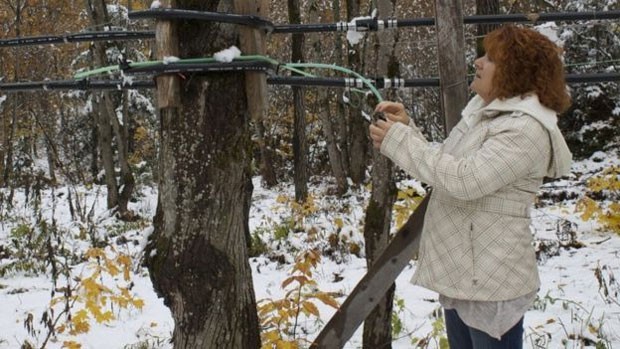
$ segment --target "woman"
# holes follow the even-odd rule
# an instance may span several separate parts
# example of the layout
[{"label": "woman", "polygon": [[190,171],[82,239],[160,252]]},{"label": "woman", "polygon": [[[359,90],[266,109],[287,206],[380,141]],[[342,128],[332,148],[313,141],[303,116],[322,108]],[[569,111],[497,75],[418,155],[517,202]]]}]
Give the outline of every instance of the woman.
[{"label": "woman", "polygon": [[430,145],[406,113],[401,103],[382,102],[375,109],[388,117],[369,126],[373,145],[411,175],[434,187],[426,213],[417,266],[412,282],[438,292],[444,310],[448,338],[451,349],[472,348],[523,348],[523,315],[533,302],[540,284],[530,228],[529,210],[544,177],[559,177],[568,174],[572,156],[557,126],[557,116],[568,108],[570,100],[565,84],[563,68],[558,47],[547,38],[533,30],[507,25],[488,34],[484,41],[486,55],[475,60],[476,75],[470,87],[477,94],[462,111],[462,118],[441,145]]}]

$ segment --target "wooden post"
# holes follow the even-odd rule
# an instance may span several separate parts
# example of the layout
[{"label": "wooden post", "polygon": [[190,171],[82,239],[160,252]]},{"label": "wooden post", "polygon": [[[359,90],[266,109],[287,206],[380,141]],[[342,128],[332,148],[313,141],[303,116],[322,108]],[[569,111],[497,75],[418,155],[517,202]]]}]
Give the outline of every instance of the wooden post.
[{"label": "wooden post", "polygon": [[[178,37],[176,24],[172,21],[162,20],[157,20],[156,25],[156,56],[158,60],[162,60],[166,57],[178,57],[179,53]],[[178,76],[174,75],[158,76],[156,80],[157,86],[157,101],[159,109],[179,107],[180,103],[180,81]],[[163,0],[161,3],[163,8],[172,8],[176,7],[176,0]]]},{"label": "wooden post", "polygon": [[[268,95],[267,90],[266,74],[261,72],[246,72],[246,90],[248,106],[251,117],[255,120],[261,120],[266,109]],[[266,53],[266,43],[264,31],[244,26],[239,26],[240,40],[240,50],[245,55],[250,55],[254,54],[263,55]],[[268,13],[269,5],[267,0],[234,0],[234,4],[235,12],[239,14],[253,15],[257,15],[261,17],[267,17]]]},{"label": "wooden post", "polygon": [[438,47],[438,56],[441,96],[441,102],[444,118],[445,133],[448,135],[451,129],[457,124],[460,119],[462,110],[467,102],[467,89],[466,66],[464,44],[464,28],[463,19],[462,0],[436,0],[436,27]]}]

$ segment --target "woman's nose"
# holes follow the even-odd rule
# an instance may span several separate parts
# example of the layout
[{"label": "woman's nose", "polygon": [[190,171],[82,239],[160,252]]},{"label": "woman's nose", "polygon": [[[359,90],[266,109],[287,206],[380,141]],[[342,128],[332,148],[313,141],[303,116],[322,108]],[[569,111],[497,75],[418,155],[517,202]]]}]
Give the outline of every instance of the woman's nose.
[{"label": "woman's nose", "polygon": [[474,59],[474,68],[477,69],[481,69],[480,59],[476,59],[475,61]]}]

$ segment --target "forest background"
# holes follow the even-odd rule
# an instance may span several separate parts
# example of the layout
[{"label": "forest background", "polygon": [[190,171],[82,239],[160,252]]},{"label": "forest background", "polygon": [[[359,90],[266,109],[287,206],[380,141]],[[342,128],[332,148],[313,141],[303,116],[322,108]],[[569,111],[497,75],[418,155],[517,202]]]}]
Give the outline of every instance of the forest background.
[{"label": "forest background", "polygon": [[[161,144],[160,118],[153,90],[95,91],[34,91],[5,94],[0,87],[0,293],[11,311],[1,311],[0,347],[106,347],[108,329],[143,324],[123,335],[119,347],[168,347],[175,322],[157,296],[144,265],[146,247],[156,213]],[[370,147],[364,115],[371,114],[375,101],[371,94],[337,88],[294,88],[269,85],[267,109],[262,119],[249,121],[252,137],[251,173],[254,189],[247,219],[247,244],[258,307],[263,346],[305,347],[364,271],[369,252],[364,219],[373,188],[377,158]],[[559,121],[575,159],[572,176],[546,184],[538,195],[535,238],[541,265],[573,264],[560,258],[586,248],[611,246],[605,253],[613,253],[620,227],[620,161],[620,84],[616,82],[570,84],[573,106]],[[308,61],[345,66],[367,76],[395,75],[408,78],[438,77],[436,30],[433,26],[397,29],[389,36],[371,32],[355,39],[343,33],[275,34],[267,36],[266,55],[280,62]],[[127,11],[151,8],[151,1],[110,1],[0,0],[1,38],[71,33],[96,30],[153,30],[155,21],[129,21]],[[569,291],[561,296],[541,292],[536,307],[542,312],[558,303],[572,314],[571,322],[578,325],[576,330],[551,315],[544,317],[548,327],[533,328],[527,333],[531,347],[590,346],[609,348],[620,343],[619,285],[613,274],[620,266],[603,258],[588,266],[593,294],[610,312],[600,315]],[[152,40],[0,47],[0,83],[69,79],[77,72],[118,63],[120,58],[138,62],[156,59]],[[619,72],[620,60],[620,26],[618,20],[542,23],[537,28],[563,46],[567,73]],[[435,297],[400,282],[383,323],[395,346],[440,347],[446,342],[434,302],[411,301],[412,293],[421,294],[421,301]],[[269,19],[275,23],[331,23],[374,14],[380,1],[313,1],[269,1]],[[599,11],[620,9],[616,0],[541,1],[479,1],[463,1],[464,14]],[[445,131],[438,87],[383,89],[384,98],[402,101],[430,141],[442,141]],[[384,175],[394,186],[392,230],[403,222],[424,192],[422,185],[396,169]],[[395,18],[433,17],[435,1],[394,1],[392,10]],[[465,26],[467,72],[472,73],[477,44],[486,28]],[[384,48],[390,48],[388,72],[379,68]],[[351,347],[372,339],[372,334],[356,334]],[[336,72],[320,71],[317,76],[339,76]]]}]

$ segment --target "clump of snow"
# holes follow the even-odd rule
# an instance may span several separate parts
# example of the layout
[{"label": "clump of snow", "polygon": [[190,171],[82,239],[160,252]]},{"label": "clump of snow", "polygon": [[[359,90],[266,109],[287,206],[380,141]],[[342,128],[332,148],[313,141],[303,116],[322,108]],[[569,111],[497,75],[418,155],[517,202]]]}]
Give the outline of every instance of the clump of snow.
[{"label": "clump of snow", "polygon": [[0,96],[0,108],[5,101],[6,101],[7,97],[5,94],[4,96]]},{"label": "clump of snow", "polygon": [[348,31],[347,34],[347,39],[351,46],[352,45],[353,46],[358,44],[364,36],[364,34],[363,32],[353,31]]},{"label": "clump of snow", "polygon": [[560,35],[560,39],[563,43],[564,42],[571,39],[575,36],[575,34],[572,30],[568,29],[565,29]]},{"label": "clump of snow", "polygon": [[[354,46],[358,44],[363,38],[365,34],[366,33],[354,30],[350,30],[348,31],[347,32],[347,39],[351,46]],[[356,21],[358,20],[373,19],[373,17],[369,16],[363,16],[361,17],[356,17],[352,19],[349,23],[350,27],[355,27]],[[373,12],[373,15],[376,15],[376,12]]]},{"label": "clump of snow", "polygon": [[589,86],[587,86],[585,90],[587,91],[587,95],[589,99],[595,99],[599,97],[603,93],[599,86],[593,85]]},{"label": "clump of snow", "polygon": [[121,75],[124,87],[125,86],[129,86],[133,85],[134,80],[134,76],[125,74],[121,70]]},{"label": "clump of snow", "polygon": [[172,56],[165,56],[163,59],[163,64],[168,64],[178,62],[180,59],[178,57]]},{"label": "clump of snow", "polygon": [[161,2],[159,0],[155,0],[151,3],[150,8],[153,9],[157,9],[161,7]]},{"label": "clump of snow", "polygon": [[236,58],[240,57],[241,55],[241,51],[235,46],[231,46],[231,47],[218,52],[213,55],[216,61],[220,62],[224,62],[226,63],[231,62]]},{"label": "clump of snow", "polygon": [[564,42],[563,38],[564,34],[558,36],[559,29],[555,22],[548,22],[541,24],[534,27],[538,32],[544,35],[557,45],[563,48]]}]

